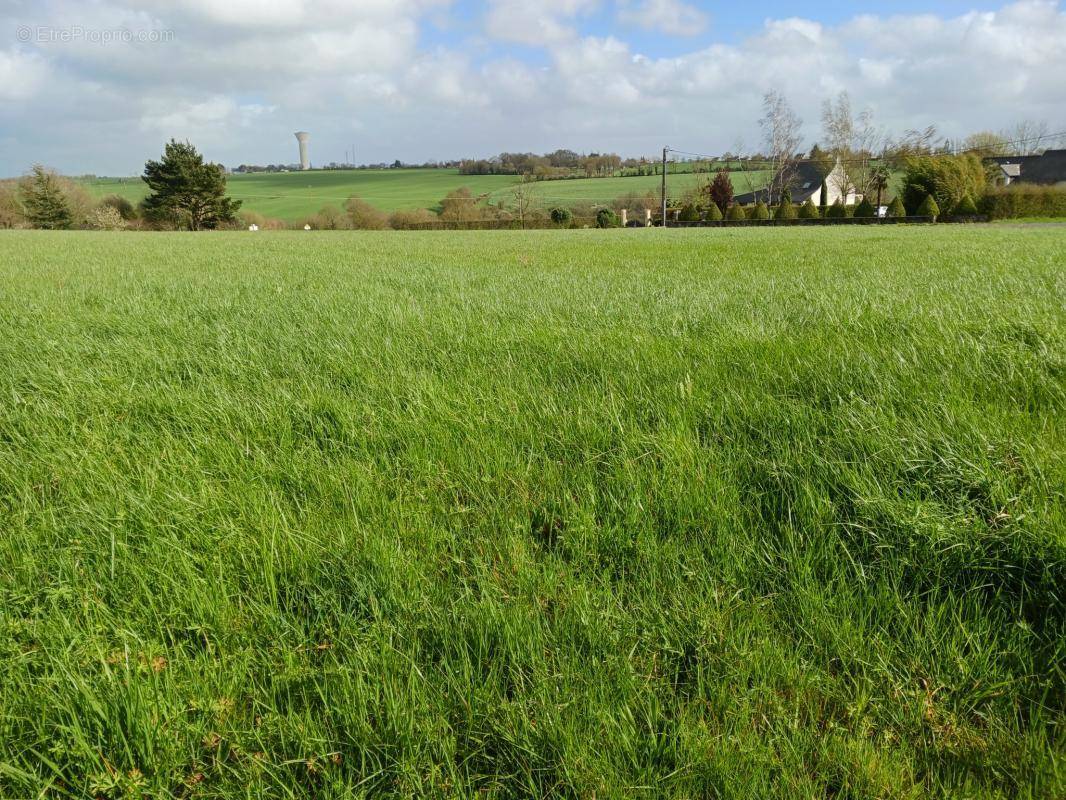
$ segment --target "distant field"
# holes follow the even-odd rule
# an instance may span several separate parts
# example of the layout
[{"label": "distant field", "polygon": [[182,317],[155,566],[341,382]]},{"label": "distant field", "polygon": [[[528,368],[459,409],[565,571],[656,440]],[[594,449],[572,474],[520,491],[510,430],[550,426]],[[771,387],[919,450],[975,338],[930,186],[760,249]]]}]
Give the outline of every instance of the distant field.
[{"label": "distant field", "polygon": [[[230,195],[241,200],[243,209],[290,221],[296,221],[314,213],[326,205],[341,206],[348,197],[355,195],[387,211],[403,208],[435,208],[446,194],[465,185],[478,195],[491,193],[517,182],[513,176],[460,176],[456,170],[412,170],[395,170],[311,171],[307,172],[238,174],[226,177]],[[89,189],[98,196],[115,193],[137,202],[146,195],[146,187],[139,178],[97,179],[88,182]]]},{"label": "distant field", "polygon": [[394,797],[1058,799],[1066,796],[1066,282],[1066,234],[1051,227],[917,226],[888,228],[398,233],[125,233],[0,231],[0,788],[2,798],[327,798]]},{"label": "distant field", "polygon": [[[642,176],[638,177],[583,179],[545,181],[532,184],[534,195],[538,203],[546,207],[582,203],[609,203],[620,196],[631,193],[660,195],[661,189],[661,176]],[[705,174],[701,177],[692,173],[668,175],[668,193],[671,198],[681,198],[701,180],[705,186],[711,177]],[[753,171],[742,174],[738,172],[732,174],[735,192],[741,194],[765,186],[769,179],[769,171]],[[513,186],[495,191],[493,197],[494,201],[506,204],[513,196]]]},{"label": "distant field", "polygon": [[[440,200],[451,191],[465,186],[478,195],[490,195],[492,202],[506,204],[513,199],[513,186],[520,181],[514,176],[462,176],[455,170],[410,170],[317,171],[284,173],[264,173],[228,176],[229,194],[243,201],[243,209],[288,221],[297,221],[316,212],[325,205],[339,206],[354,194],[386,211],[404,208],[437,208]],[[661,176],[583,179],[539,182],[533,185],[537,203],[543,206],[594,203],[608,204],[622,194],[660,192]],[[146,188],[140,178],[97,178],[83,182],[95,196],[118,194],[136,203],[146,195]],[[690,173],[669,176],[670,197],[679,197],[696,184],[697,177]],[[733,176],[737,194],[749,191],[747,179],[738,172]],[[755,187],[766,181],[767,172],[751,173]]]}]

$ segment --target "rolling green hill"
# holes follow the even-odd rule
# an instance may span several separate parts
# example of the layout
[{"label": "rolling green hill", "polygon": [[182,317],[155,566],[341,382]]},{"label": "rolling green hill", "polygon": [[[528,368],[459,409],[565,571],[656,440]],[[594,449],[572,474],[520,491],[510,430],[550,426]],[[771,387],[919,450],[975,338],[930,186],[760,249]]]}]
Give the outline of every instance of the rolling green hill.
[{"label": "rolling green hill", "polygon": [[[402,208],[436,208],[443,197],[455,189],[466,186],[477,195],[488,195],[491,202],[506,205],[513,202],[514,186],[520,182],[516,176],[480,176],[462,175],[452,169],[400,169],[238,174],[228,176],[229,194],[243,201],[243,209],[292,222],[312,214],[327,205],[339,206],[353,194],[388,212]],[[624,194],[659,193],[661,184],[660,176],[642,176],[544,181],[533,185],[535,203],[543,206],[609,203]],[[146,187],[139,177],[115,178],[87,178],[82,182],[94,196],[117,194],[136,203],[146,195]],[[690,173],[670,174],[668,185],[670,197],[680,197],[696,185],[699,176]],[[738,195],[766,182],[766,172],[747,173],[751,180],[736,171],[733,182]]]}]

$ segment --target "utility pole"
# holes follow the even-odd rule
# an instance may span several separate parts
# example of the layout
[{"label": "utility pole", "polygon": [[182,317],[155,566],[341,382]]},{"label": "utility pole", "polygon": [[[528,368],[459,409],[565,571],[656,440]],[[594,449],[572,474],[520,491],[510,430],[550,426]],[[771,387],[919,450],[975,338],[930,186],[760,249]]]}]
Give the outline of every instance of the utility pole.
[{"label": "utility pole", "polygon": [[667,169],[669,148],[665,146],[663,150],[662,167],[662,184],[661,197],[662,227],[667,228]]}]

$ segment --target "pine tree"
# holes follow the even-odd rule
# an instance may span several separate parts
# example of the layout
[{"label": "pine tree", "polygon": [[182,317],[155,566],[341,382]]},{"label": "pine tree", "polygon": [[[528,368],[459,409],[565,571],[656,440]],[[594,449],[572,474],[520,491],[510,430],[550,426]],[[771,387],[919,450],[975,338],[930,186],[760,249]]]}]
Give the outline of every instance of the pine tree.
[{"label": "pine tree", "polygon": [[821,213],[818,207],[811,198],[800,207],[798,214],[799,218],[804,219],[821,219]]},{"label": "pine tree", "polygon": [[729,208],[726,215],[726,219],[733,221],[744,221],[748,218],[743,207],[737,204],[733,204]]},{"label": "pine tree", "polygon": [[887,215],[894,218],[903,218],[907,216],[907,212],[901,199],[898,195],[889,204]]},{"label": "pine tree", "polygon": [[149,219],[172,221],[191,230],[212,229],[235,220],[241,201],[226,197],[226,179],[221,165],[204,162],[203,158],[191,144],[178,142],[172,139],[166,146],[162,161],[147,161],[142,179],[153,192],[142,204]]},{"label": "pine tree", "polygon": [[34,228],[57,230],[71,228],[73,224],[73,212],[56,175],[39,164],[33,166],[31,175],[24,178],[20,184],[20,195],[26,218]]},{"label": "pine tree", "polygon": [[711,203],[708,209],[706,217],[708,221],[721,221],[723,218],[723,214],[716,203]]}]

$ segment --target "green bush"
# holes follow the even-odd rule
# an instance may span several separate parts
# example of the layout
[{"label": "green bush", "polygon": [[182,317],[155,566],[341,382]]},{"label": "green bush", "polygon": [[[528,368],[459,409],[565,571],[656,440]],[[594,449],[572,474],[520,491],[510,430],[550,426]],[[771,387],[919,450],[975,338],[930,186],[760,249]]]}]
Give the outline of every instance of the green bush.
[{"label": "green bush", "polygon": [[978,210],[971,196],[967,194],[958,202],[951,214],[958,216],[974,216],[978,214]]},{"label": "green bush", "polygon": [[723,214],[716,203],[711,203],[708,209],[706,216],[708,221],[721,221],[723,218]]},{"label": "green bush", "polygon": [[571,223],[573,216],[569,208],[559,207],[551,210],[550,215],[551,221],[557,225],[568,225]]},{"label": "green bush", "polygon": [[840,219],[847,218],[848,214],[847,208],[839,198],[827,209],[825,217],[828,219]]},{"label": "green bush", "polygon": [[385,213],[366,201],[352,195],[345,203],[344,208],[350,219],[352,228],[358,230],[383,230],[388,228],[388,217]]},{"label": "green bush", "polygon": [[928,194],[925,199],[920,205],[917,210],[917,216],[931,217],[935,220],[940,214],[940,209],[938,203],[932,194]]},{"label": "green bush", "polygon": [[980,211],[993,219],[999,219],[1025,217],[1066,217],[1066,189],[1049,186],[1040,186],[1028,184],[1016,184],[1009,187],[992,190],[984,195],[980,203]]},{"label": "green bush", "polygon": [[737,204],[735,204],[730,206],[726,215],[726,219],[733,221],[744,221],[748,218],[743,207]]},{"label": "green bush", "polygon": [[901,199],[898,195],[891,202],[888,207],[887,214],[889,217],[898,218],[903,218],[907,216],[907,212]]},{"label": "green bush", "polygon": [[618,227],[619,224],[618,217],[613,210],[604,208],[598,211],[596,215],[596,227],[604,229]]},{"label": "green bush", "polygon": [[774,218],[777,220],[793,220],[797,219],[797,212],[795,207],[790,200],[783,199],[776,209]]},{"label": "green bush", "polygon": [[876,215],[876,211],[868,199],[864,198],[855,208],[852,216],[856,218],[874,218]]},{"label": "green bush", "polygon": [[699,209],[693,204],[690,203],[683,206],[679,215],[679,221],[690,222],[696,222],[700,221],[701,217]]},{"label": "green bush", "polygon": [[813,199],[810,199],[801,206],[798,212],[798,217],[801,219],[821,219],[821,213],[818,207],[813,201]]},{"label": "green bush", "polygon": [[923,156],[912,158],[907,161],[904,180],[903,201],[907,210],[914,211],[924,202],[925,195],[932,195],[941,209],[953,209],[967,195],[978,198],[987,190],[988,180],[985,165],[977,154],[969,153],[961,156]]},{"label": "green bush", "polygon": [[764,202],[760,201],[749,210],[748,219],[755,221],[762,221],[767,220],[770,218],[768,206]]},{"label": "green bush", "polygon": [[122,219],[128,221],[137,218],[136,209],[132,203],[126,198],[115,194],[111,194],[106,196],[100,201],[100,205],[113,208],[118,212]]}]

